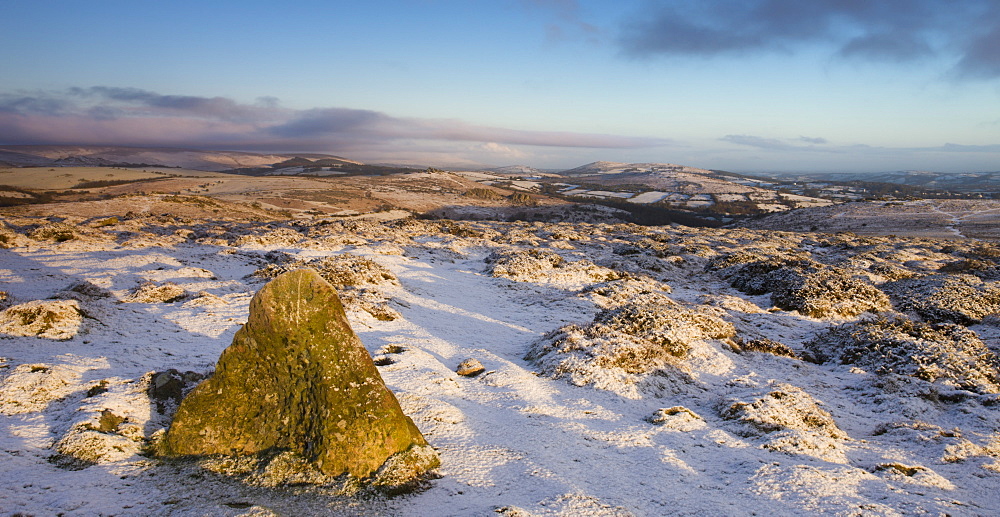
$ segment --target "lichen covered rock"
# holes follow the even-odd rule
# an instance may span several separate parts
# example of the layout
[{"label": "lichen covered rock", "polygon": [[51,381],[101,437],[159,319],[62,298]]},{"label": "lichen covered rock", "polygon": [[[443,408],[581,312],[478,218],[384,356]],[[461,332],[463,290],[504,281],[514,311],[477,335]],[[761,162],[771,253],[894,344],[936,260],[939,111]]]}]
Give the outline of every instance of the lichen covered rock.
[{"label": "lichen covered rock", "polygon": [[380,287],[399,285],[399,280],[389,269],[368,258],[345,253],[309,261],[291,261],[281,264],[268,264],[254,272],[253,276],[263,278],[274,278],[286,272],[301,268],[308,268],[316,270],[320,276],[336,288],[343,304],[349,308],[361,310],[382,321],[392,321],[400,318],[400,314],[389,305],[389,299],[380,292]]},{"label": "lichen covered rock", "polygon": [[313,270],[304,269],[283,274],[263,287],[251,301],[249,319],[219,359],[215,375],[194,389],[182,402],[163,441],[161,451],[166,456],[199,455],[247,456],[286,451],[299,457],[327,477],[346,475],[358,479],[370,478],[389,462],[406,464],[408,480],[438,465],[438,459],[410,418],[404,415],[395,396],[386,387],[368,353],[350,328],[335,289]]}]

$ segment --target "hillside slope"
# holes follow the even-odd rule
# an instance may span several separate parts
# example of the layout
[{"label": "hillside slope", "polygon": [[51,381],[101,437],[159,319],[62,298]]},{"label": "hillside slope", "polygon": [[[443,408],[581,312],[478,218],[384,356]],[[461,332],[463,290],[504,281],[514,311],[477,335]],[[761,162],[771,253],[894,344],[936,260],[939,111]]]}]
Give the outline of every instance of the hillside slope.
[{"label": "hillside slope", "polygon": [[[71,214],[60,204],[7,211],[0,222],[0,305],[11,308],[0,317],[0,478],[0,506],[31,514],[200,515],[678,515],[917,514],[988,515],[1000,504],[1000,359],[1000,249],[979,242],[603,224],[467,222],[404,219],[391,222],[257,219],[193,197],[137,196],[91,203]],[[205,469],[213,462],[163,462],[141,453],[170,421],[173,404],[152,387],[158,371],[189,387],[207,375],[246,317],[250,298],[274,272],[306,266],[322,269],[339,261],[352,265],[352,281],[341,290],[350,321],[401,404],[442,458],[438,476],[407,495],[344,497],[331,487],[246,485]],[[50,329],[9,317],[57,300],[68,317],[49,317]],[[482,362],[487,372],[472,378],[457,375],[456,366],[470,356]],[[168,203],[187,204],[182,218],[163,211]],[[161,286],[171,297],[152,297]]]}]

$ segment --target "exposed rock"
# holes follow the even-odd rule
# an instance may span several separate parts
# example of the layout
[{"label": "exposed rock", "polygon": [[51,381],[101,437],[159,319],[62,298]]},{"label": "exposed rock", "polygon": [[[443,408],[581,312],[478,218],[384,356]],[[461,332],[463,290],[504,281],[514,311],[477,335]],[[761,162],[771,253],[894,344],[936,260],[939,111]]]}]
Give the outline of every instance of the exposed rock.
[{"label": "exposed rock", "polygon": [[182,373],[175,369],[170,369],[166,371],[153,373],[150,376],[149,385],[146,392],[149,397],[155,404],[159,413],[166,413],[168,406],[173,407],[179,404],[185,392],[189,391],[192,385],[204,379],[205,376],[193,371],[189,371]]},{"label": "exposed rock", "polygon": [[121,300],[124,303],[170,303],[182,300],[186,298],[188,294],[184,288],[173,282],[166,282],[161,284],[157,284],[153,282],[144,282]]},{"label": "exposed rock", "polygon": [[869,320],[844,324],[819,335],[805,345],[819,363],[829,361],[855,365],[878,374],[901,374],[962,389],[983,393],[1000,393],[1000,362],[972,330],[953,324],[930,325],[900,317]]},{"label": "exposed rock", "polygon": [[369,259],[347,253],[310,261],[290,261],[268,264],[254,272],[253,276],[264,278],[274,278],[283,273],[302,268],[315,269],[320,275],[337,289],[341,299],[345,306],[366,312],[381,321],[392,321],[400,318],[400,314],[388,305],[389,299],[370,287],[384,285],[399,285],[399,281],[389,269]]},{"label": "exposed rock", "polygon": [[162,453],[169,456],[192,455],[248,456],[282,450],[295,454],[329,479],[346,474],[355,479],[371,479],[374,484],[395,485],[437,466],[440,462],[411,420],[403,414],[397,400],[384,384],[370,356],[350,328],[335,289],[312,270],[299,270],[281,275],[260,290],[251,301],[249,319],[220,357],[214,376],[197,387],[182,402],[162,443]]},{"label": "exposed rock", "polygon": [[461,376],[472,377],[479,375],[485,371],[485,368],[478,359],[470,358],[461,362],[456,369],[457,374]]},{"label": "exposed rock", "polygon": [[0,333],[16,336],[34,336],[57,340],[64,340],[73,338],[80,330],[83,320],[83,315],[79,303],[75,300],[38,300],[12,306],[0,312]]},{"label": "exposed rock", "polygon": [[986,282],[976,276],[963,274],[947,275],[939,274],[921,278],[905,279],[883,286],[892,296],[898,310],[914,312],[930,322],[951,322],[966,325],[977,323],[988,315],[1000,313],[1000,282]]}]

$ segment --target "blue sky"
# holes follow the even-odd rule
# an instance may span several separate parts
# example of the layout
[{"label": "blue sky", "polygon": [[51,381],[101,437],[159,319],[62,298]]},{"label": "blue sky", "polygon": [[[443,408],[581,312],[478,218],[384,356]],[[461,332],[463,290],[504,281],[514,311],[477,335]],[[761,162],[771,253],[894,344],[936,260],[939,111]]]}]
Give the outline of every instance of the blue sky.
[{"label": "blue sky", "polygon": [[154,145],[284,152],[325,152],[367,161],[449,166],[526,164],[546,168],[572,167],[595,160],[668,162],[738,171],[877,171],[907,169],[954,171],[1000,170],[1000,0],[660,0],[591,1],[587,0],[231,1],[201,2],[6,0],[0,20],[0,143]]}]

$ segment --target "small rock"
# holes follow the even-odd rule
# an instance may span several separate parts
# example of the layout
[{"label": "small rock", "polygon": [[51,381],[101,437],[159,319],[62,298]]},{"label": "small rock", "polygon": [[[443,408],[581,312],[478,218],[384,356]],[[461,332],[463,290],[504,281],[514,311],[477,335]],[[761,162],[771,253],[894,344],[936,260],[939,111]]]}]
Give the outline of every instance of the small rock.
[{"label": "small rock", "polygon": [[477,376],[485,371],[485,367],[476,359],[470,358],[461,362],[458,366],[456,371],[459,375],[469,377]]}]

